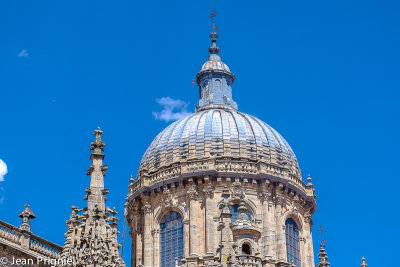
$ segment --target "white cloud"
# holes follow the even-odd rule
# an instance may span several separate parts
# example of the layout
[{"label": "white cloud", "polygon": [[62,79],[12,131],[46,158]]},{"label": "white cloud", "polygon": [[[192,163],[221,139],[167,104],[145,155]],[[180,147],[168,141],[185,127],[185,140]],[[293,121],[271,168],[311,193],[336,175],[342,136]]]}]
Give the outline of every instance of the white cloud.
[{"label": "white cloud", "polygon": [[163,107],[163,110],[160,112],[153,112],[153,115],[155,119],[160,120],[167,122],[177,120],[185,116],[190,114],[191,113],[187,110],[188,104],[188,103],[182,100],[178,99],[173,99],[169,97],[163,97],[159,99],[156,99],[156,101],[159,105]]},{"label": "white cloud", "polygon": [[27,49],[23,49],[18,55],[18,57],[28,57],[29,56],[28,51]]},{"label": "white cloud", "polygon": [[6,163],[4,161],[0,159],[0,182],[3,182],[4,181],[4,177],[7,173],[8,172]]}]

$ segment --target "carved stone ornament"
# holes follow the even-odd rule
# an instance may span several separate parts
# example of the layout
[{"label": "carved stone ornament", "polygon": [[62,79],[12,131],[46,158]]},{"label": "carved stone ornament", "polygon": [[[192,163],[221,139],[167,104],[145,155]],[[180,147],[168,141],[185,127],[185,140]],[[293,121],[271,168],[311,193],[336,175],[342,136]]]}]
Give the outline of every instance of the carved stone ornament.
[{"label": "carved stone ornament", "polygon": [[198,195],[198,193],[195,186],[193,184],[187,191],[187,193],[190,199],[195,199]]},{"label": "carved stone ornament", "polygon": [[214,188],[210,185],[206,185],[203,189],[203,192],[206,198],[211,198],[213,196],[214,192]]},{"label": "carved stone ornament", "polygon": [[164,187],[162,195],[162,200],[165,206],[168,207],[172,206],[174,204],[173,201],[173,195],[168,188],[169,187]]},{"label": "carved stone ornament", "polygon": [[232,183],[231,195],[232,199],[236,200],[240,200],[241,195],[243,190],[242,185],[238,179],[234,179],[236,180]]}]

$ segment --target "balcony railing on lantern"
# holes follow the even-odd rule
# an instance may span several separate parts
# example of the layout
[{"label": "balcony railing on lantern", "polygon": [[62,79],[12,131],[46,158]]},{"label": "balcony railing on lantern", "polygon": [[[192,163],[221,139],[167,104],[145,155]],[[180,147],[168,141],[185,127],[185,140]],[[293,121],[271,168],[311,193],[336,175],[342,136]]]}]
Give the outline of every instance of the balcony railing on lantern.
[{"label": "balcony railing on lantern", "polygon": [[260,257],[249,255],[238,255],[240,256],[236,256],[236,261],[240,266],[247,267],[261,267],[262,265],[262,261]]}]

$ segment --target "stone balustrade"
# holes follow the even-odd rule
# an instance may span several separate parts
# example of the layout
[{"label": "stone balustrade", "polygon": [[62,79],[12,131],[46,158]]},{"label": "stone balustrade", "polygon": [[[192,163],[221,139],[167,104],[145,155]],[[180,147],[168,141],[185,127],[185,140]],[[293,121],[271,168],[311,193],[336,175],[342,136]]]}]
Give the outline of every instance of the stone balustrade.
[{"label": "stone balustrade", "polygon": [[145,170],[139,174],[137,179],[131,189],[131,193],[135,191],[142,186],[147,186],[161,182],[184,176],[188,173],[195,173],[214,172],[223,173],[228,176],[230,173],[248,175],[256,177],[262,175],[266,175],[272,177],[278,177],[287,181],[295,186],[300,190],[304,192],[306,191],[306,186],[299,174],[289,171],[290,168],[269,164],[262,162],[236,161],[229,159],[225,159],[214,159],[183,162],[166,168],[161,169],[154,173],[149,173]]},{"label": "stone balustrade", "polygon": [[262,261],[260,257],[258,257],[250,255],[238,255],[240,256],[236,256],[236,261],[241,265],[239,266],[248,267],[261,267],[262,265]]},{"label": "stone balustrade", "polygon": [[30,244],[29,246],[30,250],[34,251],[40,254],[50,258],[54,258],[57,259],[61,257],[62,249],[62,247],[48,241],[39,237],[32,235],[30,239]]},{"label": "stone balustrade", "polygon": [[28,231],[22,230],[19,228],[5,222],[0,221],[0,242],[16,244],[16,248],[24,251],[35,252],[34,255],[38,256],[49,257],[47,258],[57,259],[61,257],[62,249],[64,249],[60,246],[37,236]]},{"label": "stone balustrade", "polygon": [[0,221],[0,238],[8,241],[15,244],[20,245],[20,238],[21,234],[20,229],[12,225],[2,221]]}]

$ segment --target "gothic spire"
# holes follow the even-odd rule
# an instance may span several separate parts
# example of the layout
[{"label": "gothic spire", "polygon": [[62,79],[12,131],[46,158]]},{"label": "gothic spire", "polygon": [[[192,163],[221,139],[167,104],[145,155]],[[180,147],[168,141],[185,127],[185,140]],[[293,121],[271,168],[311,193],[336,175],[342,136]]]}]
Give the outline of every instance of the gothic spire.
[{"label": "gothic spire", "polygon": [[87,170],[87,175],[91,175],[90,183],[90,187],[86,189],[87,196],[84,198],[88,200],[88,210],[94,210],[96,206],[100,210],[105,211],[105,203],[106,199],[105,195],[108,193],[108,189],[104,189],[104,180],[105,172],[108,168],[107,165],[103,165],[103,160],[105,156],[102,152],[104,151],[105,143],[101,141],[102,132],[99,127],[94,131],[95,141],[91,142],[90,150],[94,152],[90,156],[92,163],[88,171]]},{"label": "gothic spire", "polygon": [[[90,150],[92,151],[90,158],[92,163],[86,174],[91,176],[90,183],[90,187],[85,190],[87,194],[84,199],[87,200],[87,207],[81,209],[72,205],[72,213],[67,223],[68,230],[65,236],[66,240],[61,258],[65,260],[72,260],[82,266],[90,267],[97,266],[103,266],[124,267],[126,266],[118,252],[120,246],[118,243],[118,223],[117,212],[115,208],[105,207],[106,195],[109,189],[104,189],[104,178],[107,167],[103,162],[105,156],[103,152],[105,144],[101,139],[102,133],[99,127],[94,131],[95,140],[91,142]],[[61,265],[61,267],[66,267],[66,265]]]}]

